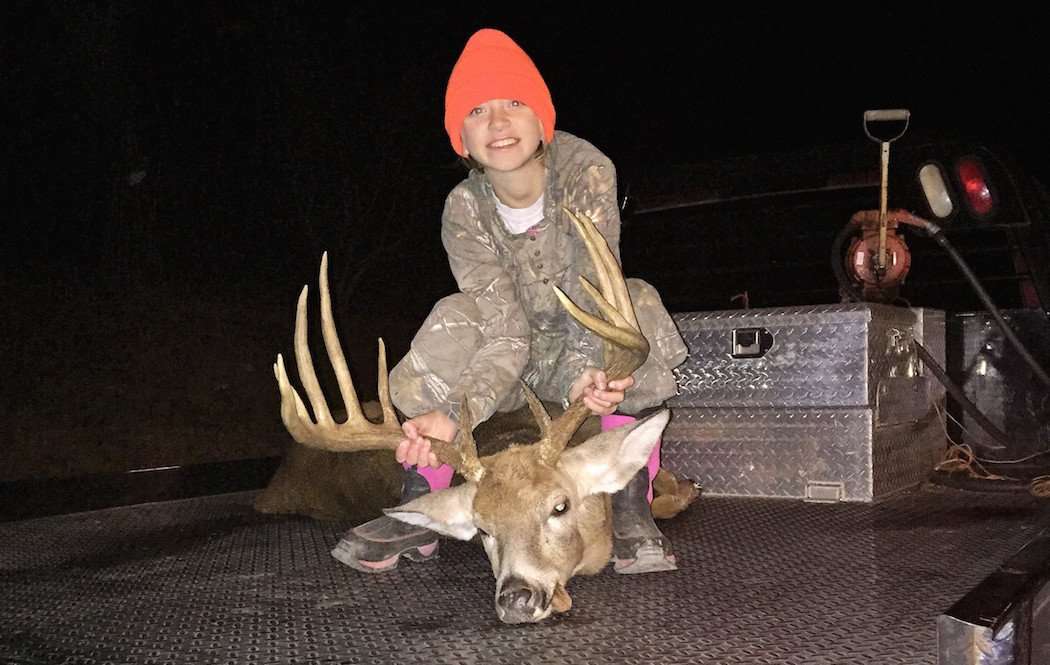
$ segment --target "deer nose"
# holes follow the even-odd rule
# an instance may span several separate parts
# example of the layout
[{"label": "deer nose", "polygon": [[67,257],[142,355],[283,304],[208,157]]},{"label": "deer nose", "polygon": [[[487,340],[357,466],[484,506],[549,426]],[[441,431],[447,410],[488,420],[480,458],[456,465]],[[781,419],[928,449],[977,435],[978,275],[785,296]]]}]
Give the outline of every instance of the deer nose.
[{"label": "deer nose", "polygon": [[527,609],[532,598],[532,592],[527,589],[520,589],[513,591],[505,591],[501,593],[500,600],[501,605],[506,609],[516,611],[523,611]]},{"label": "deer nose", "polygon": [[544,609],[546,602],[546,594],[533,588],[526,582],[519,578],[509,578],[502,585],[498,599],[498,603],[509,617],[515,617],[519,620],[528,620],[536,609]]}]

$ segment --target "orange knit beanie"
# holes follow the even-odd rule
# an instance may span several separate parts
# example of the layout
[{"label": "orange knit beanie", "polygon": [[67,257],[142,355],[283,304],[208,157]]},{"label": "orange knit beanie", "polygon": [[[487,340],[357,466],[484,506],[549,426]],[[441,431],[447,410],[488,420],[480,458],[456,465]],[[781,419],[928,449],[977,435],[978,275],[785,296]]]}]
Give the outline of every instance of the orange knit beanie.
[{"label": "orange knit beanie", "polygon": [[555,111],[549,90],[531,58],[505,33],[494,29],[481,29],[470,37],[451,73],[445,97],[445,127],[454,150],[459,156],[464,154],[461,134],[464,120],[471,109],[491,99],[516,99],[528,105],[543,123],[544,137],[548,144],[554,137]]}]

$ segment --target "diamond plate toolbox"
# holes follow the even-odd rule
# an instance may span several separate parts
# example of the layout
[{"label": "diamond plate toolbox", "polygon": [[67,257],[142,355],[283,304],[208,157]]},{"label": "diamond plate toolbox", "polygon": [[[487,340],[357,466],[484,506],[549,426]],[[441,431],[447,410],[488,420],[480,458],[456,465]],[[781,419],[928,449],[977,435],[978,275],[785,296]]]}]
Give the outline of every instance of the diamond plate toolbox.
[{"label": "diamond plate toolbox", "polygon": [[921,482],[941,457],[946,443],[943,427],[944,388],[923,365],[913,343],[918,340],[943,366],[945,354],[945,317],[943,311],[874,304],[845,304],[817,306],[681,313],[673,315],[689,349],[689,357],[676,371],[679,393],[668,402],[674,415],[664,435],[663,466],[699,482],[713,495],[778,497],[833,501],[874,501]]}]

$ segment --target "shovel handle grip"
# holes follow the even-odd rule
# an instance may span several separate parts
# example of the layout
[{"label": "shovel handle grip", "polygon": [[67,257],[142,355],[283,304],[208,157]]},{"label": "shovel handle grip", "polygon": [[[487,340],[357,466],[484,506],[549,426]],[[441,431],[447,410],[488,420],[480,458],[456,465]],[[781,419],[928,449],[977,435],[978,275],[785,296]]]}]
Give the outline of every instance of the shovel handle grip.
[{"label": "shovel handle grip", "polygon": [[864,122],[883,121],[902,121],[910,119],[910,111],[906,109],[887,109],[883,110],[869,110],[864,112]]}]

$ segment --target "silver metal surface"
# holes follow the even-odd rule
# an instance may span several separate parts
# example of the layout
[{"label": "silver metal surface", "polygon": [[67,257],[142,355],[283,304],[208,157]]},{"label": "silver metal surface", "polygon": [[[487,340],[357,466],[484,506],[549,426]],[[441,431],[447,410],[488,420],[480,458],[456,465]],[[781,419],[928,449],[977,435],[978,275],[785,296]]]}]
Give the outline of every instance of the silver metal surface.
[{"label": "silver metal surface", "polygon": [[1050,523],[1047,505],[1031,497],[944,492],[903,494],[882,503],[817,505],[794,501],[705,498],[674,520],[660,523],[678,554],[678,572],[620,576],[607,569],[597,576],[574,579],[568,588],[575,602],[570,613],[536,626],[505,626],[494,617],[492,573],[479,545],[442,540],[439,559],[423,564],[402,563],[396,571],[382,575],[361,575],[331,558],[328,552],[348,525],[255,514],[251,492],[0,524],[0,663],[123,664],[366,663],[498,665],[596,663],[783,665],[932,665],[937,662],[935,618]]},{"label": "silver metal surface", "polygon": [[811,484],[841,483],[841,501],[871,501],[923,482],[944,451],[944,434],[938,414],[931,410],[923,421],[875,428],[872,409],[726,409],[676,408],[663,437],[662,465],[677,474],[701,482],[707,494],[725,496],[811,498]]},{"label": "silver metal surface", "polygon": [[[1009,622],[997,632],[988,627],[974,624],[945,615],[937,617],[938,647],[938,665],[1028,665],[1017,663],[1014,656],[1015,650],[1015,639],[1014,622]],[[1038,664],[1043,661],[1031,661]]]},{"label": "silver metal surface", "polygon": [[[912,380],[922,376],[922,369],[910,341],[915,336],[944,362],[944,315],[941,311],[912,309],[873,304],[835,305],[681,313],[673,315],[690,352],[688,360],[675,371],[680,393],[668,401],[671,407],[876,407],[878,386],[885,380]],[[733,331],[743,328],[767,329],[773,337],[773,347],[761,358],[733,358]]]},{"label": "silver metal surface", "polygon": [[943,665],[1045,665],[1049,662],[1045,640],[1050,618],[1046,613],[1047,591],[1050,586],[1050,529],[1031,538],[1027,544],[943,613],[937,620],[939,661]]},{"label": "silver metal surface", "polygon": [[[979,312],[959,314],[955,318],[957,332],[961,337],[962,359],[956,373],[960,375],[964,392],[983,414],[1010,437],[1010,449],[1006,449],[981,428],[967,412],[961,413],[965,429],[964,440],[989,458],[1017,459],[1050,449],[1050,394],[1036,378],[1033,372],[1007,341],[989,313]],[[1033,356],[1043,363],[1044,368],[1050,366],[1050,326],[1042,312],[1030,310],[1007,310],[1002,313],[1008,324]]]},{"label": "silver metal surface", "polygon": [[[689,360],[679,369],[680,393],[670,401],[674,416],[664,436],[663,463],[672,470],[699,481],[713,495],[800,498],[825,502],[835,496],[844,501],[874,501],[920,483],[934,467],[945,449],[942,415],[945,390],[919,360],[912,341],[919,340],[943,365],[945,319],[942,311],[867,304],[703,312],[674,315],[690,350]],[[733,333],[742,329],[767,331],[773,342],[760,358],[734,357]]]}]

